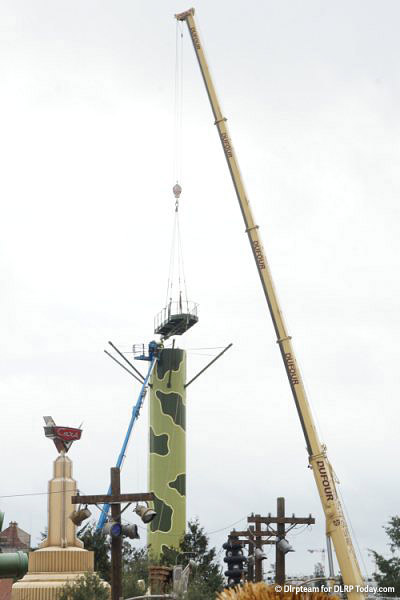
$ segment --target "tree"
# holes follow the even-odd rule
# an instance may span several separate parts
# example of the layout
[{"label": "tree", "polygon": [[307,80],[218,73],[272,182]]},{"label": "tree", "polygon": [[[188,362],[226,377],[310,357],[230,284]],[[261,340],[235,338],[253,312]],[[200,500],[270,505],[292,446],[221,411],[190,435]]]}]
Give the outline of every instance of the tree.
[{"label": "tree", "polygon": [[[127,598],[143,594],[143,589],[137,581],[143,580],[147,587],[148,577],[148,560],[146,548],[138,549],[134,548],[128,540],[124,539],[122,546],[122,551],[123,569],[122,574],[123,596]],[[78,538],[84,542],[85,549],[94,551],[94,568],[101,578],[108,582],[111,582],[111,544],[108,536],[96,528],[96,523],[90,522],[80,529],[77,534]]]},{"label": "tree", "polygon": [[200,524],[197,518],[188,522],[188,531],[183,538],[180,544],[179,551],[175,555],[179,564],[186,566],[190,559],[194,560],[197,564],[189,581],[187,600],[214,600],[216,594],[223,586],[223,581],[222,570],[216,559],[216,552],[215,548],[209,548],[209,539]]},{"label": "tree", "polygon": [[80,577],[72,583],[65,584],[62,589],[58,597],[58,600],[109,600],[109,590],[95,573],[86,573],[84,576]]},{"label": "tree", "polygon": [[107,535],[101,530],[97,530],[95,523],[89,522],[78,531],[77,536],[84,544],[84,549],[94,551],[94,569],[105,581],[110,582],[111,578],[111,562],[110,558],[111,546]]},{"label": "tree", "polygon": [[[96,523],[90,522],[85,525],[77,532],[77,536],[84,544],[84,549],[94,551],[94,570],[99,574],[101,578],[108,582],[111,582],[111,544],[108,535],[101,530],[97,529]],[[138,560],[139,556],[142,557],[141,552],[134,549],[129,541],[123,539],[122,551],[123,567],[129,565]]]},{"label": "tree", "polygon": [[394,592],[388,592],[387,595],[394,596],[400,596],[400,557],[395,555],[396,551],[400,551],[400,516],[395,516],[390,518],[388,524],[383,527],[389,537],[390,541],[389,546],[393,556],[387,560],[383,556],[372,550],[372,554],[379,572],[373,573],[374,578],[380,587],[394,587]]},{"label": "tree", "polygon": [[[181,564],[185,567],[191,558],[196,561],[197,567],[193,569],[188,588],[187,600],[215,600],[215,595],[223,586],[223,578],[220,567],[217,561],[215,548],[209,548],[209,539],[197,519],[188,522],[188,532],[182,539],[178,550],[172,549],[165,552],[157,563],[172,565]],[[138,582],[142,580],[146,589],[148,585],[148,571],[149,565],[155,562],[151,557],[149,548],[136,549],[129,541],[123,540],[123,571],[122,575],[123,589],[123,596],[127,598],[136,596],[144,593],[143,587]],[[96,528],[95,523],[89,523],[80,529],[77,535],[84,543],[85,549],[93,550],[95,554],[95,569],[103,579],[110,582],[110,543],[107,536]]]},{"label": "tree", "polygon": [[314,566],[314,577],[316,581],[313,582],[313,586],[318,587],[320,590],[322,585],[326,585],[325,573],[323,564],[321,562],[317,562]]},{"label": "tree", "polygon": [[124,561],[122,576],[123,594],[123,598],[129,598],[141,595],[146,591],[148,584],[148,577],[149,561],[147,548],[135,549],[131,547],[131,551],[129,557],[129,561]]}]

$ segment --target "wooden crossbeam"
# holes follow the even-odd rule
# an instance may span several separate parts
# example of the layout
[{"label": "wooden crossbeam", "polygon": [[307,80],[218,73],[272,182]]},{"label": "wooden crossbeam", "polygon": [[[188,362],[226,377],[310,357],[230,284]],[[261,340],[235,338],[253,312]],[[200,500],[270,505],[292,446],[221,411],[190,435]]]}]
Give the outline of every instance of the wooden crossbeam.
[{"label": "wooden crossbeam", "polygon": [[272,530],[268,531],[264,530],[256,530],[252,531],[247,530],[243,531],[232,531],[229,535],[229,537],[241,536],[250,537],[275,537],[277,536],[277,532]]},{"label": "wooden crossbeam", "polygon": [[286,517],[265,517],[258,515],[254,515],[247,517],[247,523],[280,524],[315,524],[315,519],[311,517],[306,518]]},{"label": "wooden crossbeam", "polygon": [[150,493],[135,493],[131,494],[107,495],[102,495],[72,496],[71,500],[72,504],[118,504],[124,502],[152,501],[154,500],[154,494]]}]

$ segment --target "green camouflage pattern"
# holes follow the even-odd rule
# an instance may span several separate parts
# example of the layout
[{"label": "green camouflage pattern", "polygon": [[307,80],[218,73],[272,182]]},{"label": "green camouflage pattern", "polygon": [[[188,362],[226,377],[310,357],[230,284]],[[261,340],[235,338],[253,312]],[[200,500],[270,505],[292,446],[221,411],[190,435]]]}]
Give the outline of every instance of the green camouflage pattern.
[{"label": "green camouflage pattern", "polygon": [[186,394],[184,386],[186,379],[186,354],[184,350],[168,348],[161,350],[159,358],[151,378],[149,410],[149,491],[155,495],[154,506],[157,515],[148,526],[148,542],[152,556],[157,559],[165,548],[178,548],[181,539],[185,533],[186,523]]}]

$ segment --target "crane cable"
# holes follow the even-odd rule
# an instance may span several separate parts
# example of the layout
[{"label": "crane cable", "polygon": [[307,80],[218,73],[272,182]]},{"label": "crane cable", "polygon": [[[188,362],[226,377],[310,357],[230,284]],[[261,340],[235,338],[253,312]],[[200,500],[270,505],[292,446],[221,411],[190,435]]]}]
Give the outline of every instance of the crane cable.
[{"label": "crane cable", "polygon": [[174,217],[170,255],[169,270],[165,302],[166,306],[170,306],[174,297],[176,281],[177,281],[177,292],[176,296],[181,313],[182,311],[182,301],[188,302],[186,280],[184,270],[183,252],[179,221],[179,202],[182,188],[179,182],[181,177],[182,169],[182,123],[183,77],[183,27],[182,23],[177,21],[176,26],[175,72],[174,109],[173,178],[176,183],[173,188],[173,192],[175,199],[175,206]]},{"label": "crane cable", "polygon": [[183,122],[182,118],[183,94],[183,26],[182,22],[177,21],[176,26],[175,55],[175,70],[174,109],[174,126],[173,171],[173,180],[179,185],[182,173],[182,126]]},{"label": "crane cable", "polygon": [[[181,166],[182,150],[182,113],[183,87],[182,83],[183,79],[183,38],[182,23],[177,21],[176,28],[175,73],[174,116],[174,134],[173,167],[173,176],[175,183],[172,190],[175,198],[175,203],[174,216],[170,254],[169,273],[168,278],[165,304],[169,314],[172,312],[187,312],[183,309],[182,290],[188,308],[188,302],[186,282],[184,267],[182,243],[179,220],[179,202],[182,188],[179,182],[181,177],[182,165]],[[166,458],[166,463],[165,467],[167,475],[167,480],[170,480],[174,462],[170,454]],[[177,280],[178,287],[177,292],[177,301],[178,307],[172,311],[171,307],[174,297],[174,286]],[[171,447],[173,447],[176,430],[174,427],[170,442]],[[164,503],[159,517],[162,521],[164,509]]]},{"label": "crane cable", "polygon": [[166,293],[166,306],[170,304],[174,298],[176,283],[177,285],[176,297],[181,309],[182,309],[182,301],[188,302],[187,287],[184,267],[183,250],[179,220],[179,204],[176,203],[173,226],[172,239],[170,253],[169,272]]}]

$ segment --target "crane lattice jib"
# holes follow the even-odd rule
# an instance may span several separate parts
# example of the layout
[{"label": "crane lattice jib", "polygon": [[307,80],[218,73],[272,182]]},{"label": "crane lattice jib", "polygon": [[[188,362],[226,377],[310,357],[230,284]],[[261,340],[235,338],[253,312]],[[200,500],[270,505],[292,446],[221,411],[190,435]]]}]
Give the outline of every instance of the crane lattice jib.
[{"label": "crane lattice jib", "polygon": [[179,21],[186,21],[205,85],[222,145],[245,224],[246,230],[276,333],[278,343],[298,413],[308,450],[310,464],[313,471],[326,519],[327,533],[332,539],[345,586],[354,586],[348,595],[351,600],[361,600],[365,595],[356,589],[364,584],[349,531],[337,492],[332,469],[326,454],[326,447],[321,444],[316,430],[304,387],[293,349],[291,339],[287,331],[274,287],[271,274],[261,240],[258,226],[254,219],[244,186],[238,163],[228,129],[226,119],[222,113],[208,67],[204,52],[194,18],[194,8],[175,16]]}]

